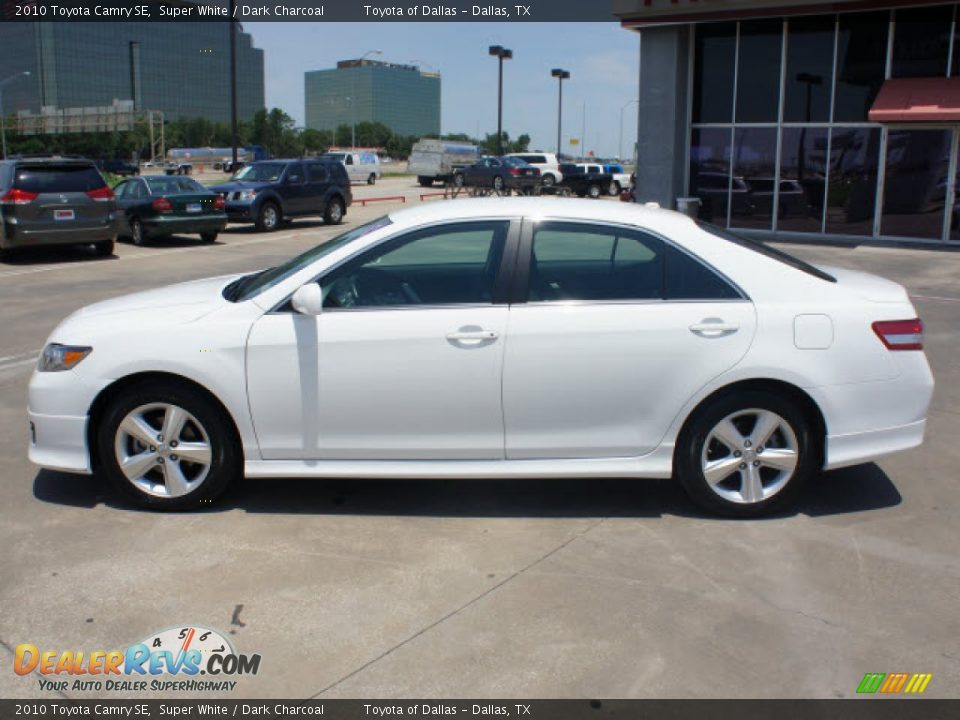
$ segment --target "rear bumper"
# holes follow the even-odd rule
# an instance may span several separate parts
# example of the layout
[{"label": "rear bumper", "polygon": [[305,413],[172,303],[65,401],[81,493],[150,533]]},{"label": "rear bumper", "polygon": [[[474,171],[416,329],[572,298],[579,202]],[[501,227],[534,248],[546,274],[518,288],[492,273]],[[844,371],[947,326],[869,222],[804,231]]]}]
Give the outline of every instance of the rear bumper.
[{"label": "rear bumper", "polygon": [[103,225],[74,228],[35,230],[30,230],[17,223],[5,223],[0,239],[0,247],[7,249],[12,248],[91,243],[111,240],[115,240],[117,232],[115,223],[111,222]]},{"label": "rear bumper", "polygon": [[824,469],[829,470],[857,464],[916,447],[922,444],[926,423],[926,419],[900,426],[846,435],[826,436],[827,458]]},{"label": "rear bumper", "polygon": [[220,232],[227,225],[227,215],[218,215],[210,217],[162,217],[143,219],[142,223],[149,232],[153,236],[180,234],[193,234],[213,232]]}]

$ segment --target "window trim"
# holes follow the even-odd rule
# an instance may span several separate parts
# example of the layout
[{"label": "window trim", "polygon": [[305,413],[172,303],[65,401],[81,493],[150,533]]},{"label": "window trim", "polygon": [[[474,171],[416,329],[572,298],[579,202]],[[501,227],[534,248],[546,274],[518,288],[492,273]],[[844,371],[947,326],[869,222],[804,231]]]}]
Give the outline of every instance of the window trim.
[{"label": "window trim", "polygon": [[[633,305],[752,302],[751,298],[742,287],[718,269],[689,250],[651,228],[608,221],[558,216],[545,216],[534,219],[525,216],[522,225],[515,272],[510,284],[510,305],[549,306],[596,305]],[[733,289],[740,296],[736,298],[670,298],[666,296],[666,287],[661,287],[661,298],[650,298],[590,300],[528,301],[530,260],[532,256],[533,238],[536,227],[542,223],[566,223],[645,233],[684,254]]]}]

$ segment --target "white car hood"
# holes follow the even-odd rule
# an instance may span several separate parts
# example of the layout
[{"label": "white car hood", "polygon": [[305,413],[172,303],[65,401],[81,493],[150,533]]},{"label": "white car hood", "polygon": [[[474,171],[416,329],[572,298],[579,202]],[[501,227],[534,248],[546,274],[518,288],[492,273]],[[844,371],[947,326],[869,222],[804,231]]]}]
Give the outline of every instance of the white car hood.
[{"label": "white car hood", "polygon": [[146,291],[121,296],[87,306],[79,310],[71,317],[85,319],[102,316],[175,308],[182,311],[176,314],[182,317],[199,317],[226,302],[222,295],[223,288],[233,280],[242,275],[234,274],[170,285]]},{"label": "white car hood", "polygon": [[882,302],[910,303],[909,297],[905,288],[897,283],[869,273],[832,266],[818,264],[817,267],[836,278],[841,288],[852,292],[870,301]]}]

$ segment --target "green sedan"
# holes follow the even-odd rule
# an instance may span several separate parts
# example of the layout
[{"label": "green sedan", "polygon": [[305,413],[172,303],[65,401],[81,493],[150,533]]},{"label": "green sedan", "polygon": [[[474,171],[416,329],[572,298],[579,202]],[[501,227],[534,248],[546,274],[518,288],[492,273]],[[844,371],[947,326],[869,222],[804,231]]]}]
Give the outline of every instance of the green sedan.
[{"label": "green sedan", "polygon": [[118,209],[118,235],[129,237],[137,245],[142,245],[153,237],[190,234],[199,234],[204,243],[213,243],[227,223],[224,200],[220,195],[207,189],[191,178],[171,176],[142,176],[123,181],[114,187]]}]

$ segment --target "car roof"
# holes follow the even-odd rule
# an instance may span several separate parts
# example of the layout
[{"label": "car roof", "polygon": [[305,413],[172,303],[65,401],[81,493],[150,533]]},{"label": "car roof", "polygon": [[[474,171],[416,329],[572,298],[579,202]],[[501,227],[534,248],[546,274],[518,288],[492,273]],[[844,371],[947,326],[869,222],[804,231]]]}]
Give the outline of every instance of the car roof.
[{"label": "car roof", "polygon": [[437,201],[389,213],[390,220],[397,224],[414,226],[436,222],[477,219],[525,217],[541,217],[634,225],[668,233],[693,229],[696,224],[688,217],[678,212],[644,204],[554,197],[504,197],[500,198],[470,198]]}]

